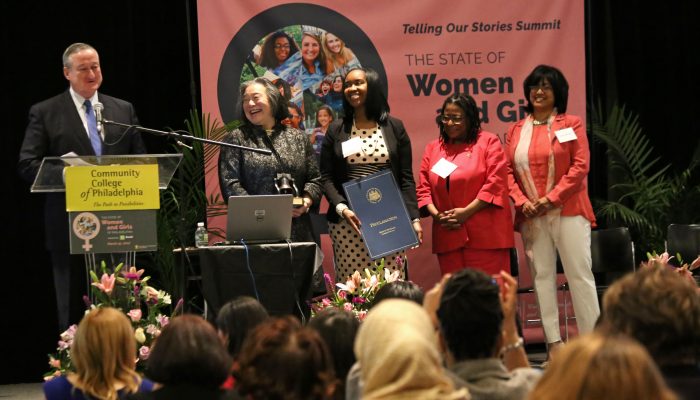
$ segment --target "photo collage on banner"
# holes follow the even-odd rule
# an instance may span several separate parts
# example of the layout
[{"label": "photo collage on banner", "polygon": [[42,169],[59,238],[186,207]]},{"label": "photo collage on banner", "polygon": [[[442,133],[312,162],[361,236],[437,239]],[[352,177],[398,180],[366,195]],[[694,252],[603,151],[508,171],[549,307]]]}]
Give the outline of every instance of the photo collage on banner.
[{"label": "photo collage on banner", "polygon": [[314,26],[304,25],[291,25],[272,32],[261,38],[252,50],[253,62],[247,62],[241,73],[240,83],[261,76],[268,79],[278,88],[288,103],[290,117],[284,123],[305,131],[309,136],[317,156],[320,157],[321,146],[326,130],[331,122],[343,116],[343,78],[349,69],[361,66],[361,62],[341,37],[332,32]]}]

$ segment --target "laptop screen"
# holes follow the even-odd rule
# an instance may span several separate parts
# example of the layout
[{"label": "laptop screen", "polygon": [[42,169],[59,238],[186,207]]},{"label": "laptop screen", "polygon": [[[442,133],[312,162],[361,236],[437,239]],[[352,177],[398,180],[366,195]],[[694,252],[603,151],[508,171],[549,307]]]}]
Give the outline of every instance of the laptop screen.
[{"label": "laptop screen", "polygon": [[226,239],[230,242],[276,242],[288,240],[291,234],[292,212],[292,195],[266,195],[230,196],[228,202],[227,232]]}]

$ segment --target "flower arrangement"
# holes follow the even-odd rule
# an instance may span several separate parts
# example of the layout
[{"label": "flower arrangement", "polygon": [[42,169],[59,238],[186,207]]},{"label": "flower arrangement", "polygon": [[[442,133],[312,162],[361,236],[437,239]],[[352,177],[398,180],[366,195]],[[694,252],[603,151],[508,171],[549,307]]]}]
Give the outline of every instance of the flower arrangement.
[{"label": "flower arrangement", "polygon": [[[325,279],[329,295],[316,302],[311,305],[312,317],[325,308],[332,307],[340,308],[352,312],[359,320],[363,320],[378,290],[388,283],[400,280],[399,275],[399,271],[392,271],[384,267],[384,258],[382,258],[373,271],[367,268],[362,273],[355,271],[351,277],[344,283],[336,283],[335,286],[339,289],[335,290],[331,278],[328,274],[324,274]],[[403,257],[397,256],[395,260],[398,265],[402,265],[404,262]]]},{"label": "flower arrangement", "polygon": [[647,253],[648,262],[641,262],[641,267],[662,267],[671,268],[676,272],[697,284],[697,279],[693,276],[693,271],[700,267],[700,254],[695,260],[689,264],[683,262],[681,257],[678,253],[675,258],[679,261],[680,265],[677,267],[669,262],[675,257],[669,255],[667,252],[660,254],[654,253]]},{"label": "flower arrangement", "polygon": [[[110,271],[102,261],[101,268],[102,275],[98,277],[94,271],[90,271],[92,284],[91,289],[94,303],[86,296],[82,297],[87,307],[86,314],[98,307],[112,307],[122,310],[127,316],[131,322],[134,330],[134,338],[137,343],[137,370],[142,371],[150,353],[152,343],[169,321],[169,317],[164,314],[164,308],[171,306],[171,296],[163,290],[158,290],[148,284],[150,277],[142,277],[144,270],[132,266],[124,271],[122,263]],[[49,365],[52,369],[44,375],[44,380],[49,380],[57,376],[65,375],[73,369],[70,352],[77,325],[72,325],[60,335],[58,343],[57,352],[49,355]],[[181,299],[175,308],[174,316],[182,306]]]}]

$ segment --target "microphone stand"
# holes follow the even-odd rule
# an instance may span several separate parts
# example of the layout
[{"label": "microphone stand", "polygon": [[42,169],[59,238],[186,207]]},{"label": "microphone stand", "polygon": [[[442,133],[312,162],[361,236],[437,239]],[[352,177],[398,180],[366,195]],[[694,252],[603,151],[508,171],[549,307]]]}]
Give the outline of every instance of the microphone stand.
[{"label": "microphone stand", "polygon": [[[228,143],[197,137],[191,135],[183,134],[173,131],[165,131],[147,128],[137,125],[126,124],[113,121],[102,118],[101,121],[103,125],[112,125],[126,128],[126,131],[132,129],[161,136],[168,136],[173,137],[178,145],[186,147],[192,150],[192,147],[181,142],[181,140],[195,141],[214,145],[234,148],[268,155],[272,155],[272,151],[267,149],[262,149]],[[186,251],[184,235],[185,230],[184,223],[184,217],[180,217],[179,237],[180,245],[180,264],[182,269],[182,274],[177,274],[182,276],[182,281],[180,285],[180,294],[184,300],[186,289],[186,277],[184,271],[186,258],[191,270],[192,268],[192,263]],[[206,306],[204,312],[206,318],[208,318],[206,312]],[[183,307],[187,306],[185,303]]]},{"label": "microphone stand", "polygon": [[173,131],[165,131],[147,128],[137,125],[133,125],[121,123],[105,119],[102,120],[103,125],[112,125],[144,132],[154,134],[160,136],[169,136],[174,138],[178,144],[192,148],[179,141],[182,140],[194,141],[207,143],[219,146],[229,147],[268,155],[272,155],[271,151],[267,149],[262,149],[239,145],[197,137],[190,135],[183,134]]}]

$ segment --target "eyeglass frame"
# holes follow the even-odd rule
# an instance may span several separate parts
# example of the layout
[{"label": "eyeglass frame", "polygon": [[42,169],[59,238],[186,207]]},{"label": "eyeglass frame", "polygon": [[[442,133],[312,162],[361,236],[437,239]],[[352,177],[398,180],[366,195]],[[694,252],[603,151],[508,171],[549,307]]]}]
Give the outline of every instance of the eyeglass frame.
[{"label": "eyeglass frame", "polygon": [[536,92],[540,90],[549,92],[553,92],[553,87],[551,84],[548,83],[544,84],[531,85],[528,87],[530,91],[531,92]]},{"label": "eyeglass frame", "polygon": [[274,43],[273,48],[277,50],[280,49],[291,49],[291,48],[290,44],[275,44]]},{"label": "eyeglass frame", "polygon": [[454,125],[460,125],[465,123],[466,121],[466,117],[462,116],[456,117],[458,116],[449,116],[441,115],[440,120],[443,124],[447,124],[451,121]]}]

